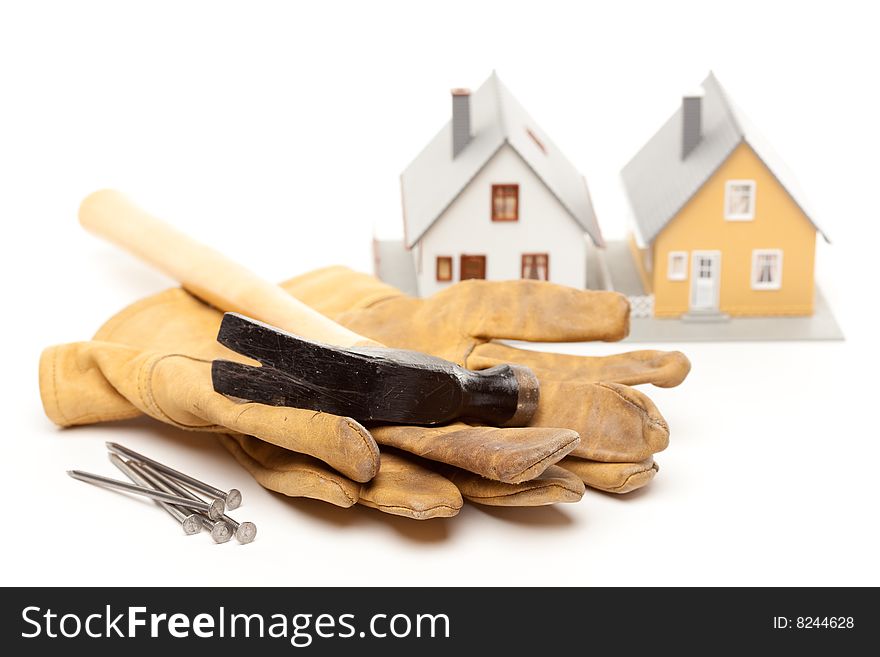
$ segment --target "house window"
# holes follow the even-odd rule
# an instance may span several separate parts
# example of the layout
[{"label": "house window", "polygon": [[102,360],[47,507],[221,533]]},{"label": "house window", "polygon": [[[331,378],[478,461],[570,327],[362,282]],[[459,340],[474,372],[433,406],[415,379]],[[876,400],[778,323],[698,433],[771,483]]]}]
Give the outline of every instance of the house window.
[{"label": "house window", "polygon": [[668,267],[667,276],[668,280],[681,281],[687,279],[687,264],[688,256],[686,251],[673,251],[668,253]]},{"label": "house window", "polygon": [[492,186],[492,221],[518,221],[518,208],[519,186],[516,184],[498,184]]},{"label": "house window", "polygon": [[532,254],[523,254],[521,262],[521,277],[524,279],[541,280],[549,280],[549,255],[546,253],[534,253]]},{"label": "house window", "polygon": [[759,290],[777,290],[781,288],[783,251],[779,249],[757,249],[753,251],[752,260],[752,268],[751,281],[752,289]]},{"label": "house window", "polygon": [[475,279],[485,279],[486,275],[486,255],[460,255],[460,280]]},{"label": "house window", "polygon": [[439,282],[447,282],[452,280],[452,257],[448,256],[438,256],[436,259],[436,280]]},{"label": "house window", "polygon": [[746,221],[754,219],[756,184],[754,180],[730,180],[726,182],[725,203],[725,219],[733,221]]}]

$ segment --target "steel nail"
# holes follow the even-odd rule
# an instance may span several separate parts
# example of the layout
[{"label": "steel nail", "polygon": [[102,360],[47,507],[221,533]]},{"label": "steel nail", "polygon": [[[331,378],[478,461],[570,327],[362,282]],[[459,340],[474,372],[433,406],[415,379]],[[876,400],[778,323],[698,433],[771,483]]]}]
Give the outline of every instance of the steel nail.
[{"label": "steel nail", "polygon": [[68,470],[67,474],[73,478],[105,488],[113,489],[136,494],[173,504],[206,512],[209,518],[215,520],[220,518],[225,512],[223,501],[215,498],[211,503],[203,502],[198,502],[167,493],[98,475],[77,470]]},{"label": "steel nail", "polygon": [[[195,513],[185,513],[179,508],[165,502],[158,500],[152,500],[159,506],[175,519],[181,526],[186,534],[189,535],[200,533],[202,525],[200,518],[202,517]],[[117,454],[109,454],[110,462],[135,483],[144,486],[148,486],[149,482],[126,463]]]},{"label": "steel nail", "polygon": [[231,510],[238,508],[241,503],[241,492],[233,488],[228,491],[224,491],[176,470],[170,467],[114,442],[106,442],[106,446],[110,451],[130,459],[150,465],[155,469],[189,487],[213,498],[221,498],[225,503],[227,508]]},{"label": "steel nail", "polygon": [[[159,472],[149,464],[145,463],[140,463],[142,471],[147,475],[152,475],[157,479],[161,480],[167,487],[168,491],[188,498],[195,501],[202,501],[200,498],[175,481],[171,478]],[[252,542],[256,535],[257,529],[254,523],[247,521],[240,523],[224,513],[222,520],[229,524],[235,532],[235,537],[240,543],[245,544]]]},{"label": "steel nail", "polygon": [[[229,526],[223,519],[213,520],[197,512],[194,517],[199,524],[204,526],[210,533],[212,539],[217,543],[224,543],[230,540],[232,536],[232,531]],[[143,478],[150,485],[167,493],[173,494],[176,492],[159,477],[150,472],[139,463],[130,460],[127,464],[135,473]]]}]

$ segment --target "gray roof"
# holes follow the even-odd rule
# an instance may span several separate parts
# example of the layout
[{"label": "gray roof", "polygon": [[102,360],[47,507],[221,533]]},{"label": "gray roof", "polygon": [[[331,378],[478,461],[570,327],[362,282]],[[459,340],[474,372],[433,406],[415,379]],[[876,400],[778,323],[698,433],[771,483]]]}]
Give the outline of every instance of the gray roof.
[{"label": "gray roof", "polygon": [[[471,95],[471,122],[473,138],[457,157],[452,158],[452,128],[450,120],[401,174],[401,183],[406,241],[408,249],[417,243],[426,232],[505,143],[510,145],[532,169],[561,204],[598,246],[604,245],[585,179],[537,125],[494,73]],[[529,134],[530,130],[544,146],[543,151]]]},{"label": "gray roof", "polygon": [[725,161],[740,143],[746,142],[762,161],[825,240],[830,241],[814,220],[805,200],[805,196],[794,177],[765,139],[757,132],[752,123],[731,100],[714,75],[710,73],[703,83],[702,120],[702,141],[682,160],[682,111],[681,106],[622,170],[623,181],[641,238],[649,245],[670,221]]}]

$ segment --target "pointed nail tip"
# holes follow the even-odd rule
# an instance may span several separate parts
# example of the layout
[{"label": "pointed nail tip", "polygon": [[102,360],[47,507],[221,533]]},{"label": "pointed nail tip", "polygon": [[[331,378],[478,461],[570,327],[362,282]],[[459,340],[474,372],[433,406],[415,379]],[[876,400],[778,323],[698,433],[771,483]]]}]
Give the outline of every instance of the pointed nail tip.
[{"label": "pointed nail tip", "polygon": [[112,441],[105,442],[105,447],[112,453],[121,455],[126,453],[126,448],[120,444]]}]

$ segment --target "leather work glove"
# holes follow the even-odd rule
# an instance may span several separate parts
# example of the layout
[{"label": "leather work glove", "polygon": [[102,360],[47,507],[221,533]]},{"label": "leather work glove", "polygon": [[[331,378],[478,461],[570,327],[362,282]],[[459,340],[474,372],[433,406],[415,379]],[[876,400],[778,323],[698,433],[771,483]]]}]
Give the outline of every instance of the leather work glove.
[{"label": "leather work glove", "polygon": [[[40,392],[47,415],[61,427],[128,418],[143,414],[184,429],[218,433],[222,442],[264,487],[289,495],[318,498],[343,507],[359,503],[393,514],[422,518],[455,515],[462,506],[462,494],[486,504],[530,505],[579,500],[584,491],[582,481],[554,464],[576,447],[579,436],[570,429],[469,427],[460,423],[430,428],[402,426],[376,427],[370,432],[354,420],[314,411],[234,401],[213,391],[210,368],[215,357],[250,362],[216,343],[216,338],[222,314],[177,287],[137,302],[110,319],[91,341],[46,348],[40,362]],[[389,447],[380,457],[374,436]]]},{"label": "leather work glove", "polygon": [[426,299],[412,298],[371,276],[342,267],[330,267],[302,275],[281,285],[294,296],[348,328],[388,346],[426,352],[478,370],[506,362],[526,365],[534,371],[541,385],[539,406],[530,426],[563,426],[577,431],[582,439],[571,455],[559,463],[594,488],[622,494],[648,484],[658,469],[652,455],[668,446],[668,425],[650,398],[630,386],[647,383],[666,388],[681,384],[691,367],[683,353],[643,350],[602,357],[587,357],[523,350],[495,341],[501,339],[547,342],[600,340],[615,341],[627,336],[629,325],[629,304],[622,295],[612,292],[578,290],[545,282],[525,280],[498,282],[475,280],[461,281]]}]

